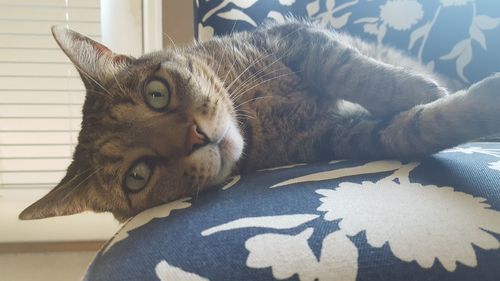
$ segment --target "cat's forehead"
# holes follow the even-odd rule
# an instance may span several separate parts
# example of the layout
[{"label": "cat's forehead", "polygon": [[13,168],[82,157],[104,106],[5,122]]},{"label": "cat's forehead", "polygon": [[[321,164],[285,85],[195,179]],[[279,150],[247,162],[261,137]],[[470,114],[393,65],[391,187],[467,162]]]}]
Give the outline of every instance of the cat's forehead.
[{"label": "cat's forehead", "polygon": [[184,79],[188,79],[190,74],[193,72],[193,58],[182,54],[176,54],[166,51],[158,51],[143,56],[139,58],[122,70],[109,81],[110,87],[113,87],[115,91],[121,90],[120,87],[124,87],[138,89],[150,78],[155,76],[158,77],[166,76],[172,80],[178,80],[176,81],[168,81],[174,83]]},{"label": "cat's forehead", "polygon": [[165,68],[168,68],[175,65],[178,68],[183,68],[188,66],[188,62],[193,58],[186,53],[177,52],[167,49],[164,50],[162,50],[146,54],[135,60],[131,65],[131,67],[136,68],[140,70],[154,68],[158,66],[161,66]]}]

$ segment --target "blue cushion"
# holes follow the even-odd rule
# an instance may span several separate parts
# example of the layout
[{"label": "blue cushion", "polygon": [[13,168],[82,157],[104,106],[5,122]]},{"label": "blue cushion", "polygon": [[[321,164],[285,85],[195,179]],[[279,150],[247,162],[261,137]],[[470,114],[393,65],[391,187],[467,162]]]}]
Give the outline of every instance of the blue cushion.
[{"label": "blue cushion", "polygon": [[399,281],[404,280],[468,280],[499,281],[500,272],[500,143],[471,143],[435,155],[420,162],[379,161],[373,162],[348,160],[313,164],[303,164],[259,171],[230,179],[225,185],[201,194],[196,198],[187,198],[147,210],[129,221],[99,253],[86,274],[86,280],[239,280],[340,280],[344,281],[365,280]]},{"label": "blue cushion", "polygon": [[282,22],[287,15],[311,19],[323,26],[343,30],[377,44],[389,45],[405,51],[430,68],[464,84],[468,84],[482,79],[500,70],[500,1],[488,0],[435,0],[431,1],[415,0],[288,0],[268,0],[264,1],[248,0],[195,0],[195,30],[201,39],[209,38],[213,34],[226,34],[234,31],[251,29],[269,17]]}]

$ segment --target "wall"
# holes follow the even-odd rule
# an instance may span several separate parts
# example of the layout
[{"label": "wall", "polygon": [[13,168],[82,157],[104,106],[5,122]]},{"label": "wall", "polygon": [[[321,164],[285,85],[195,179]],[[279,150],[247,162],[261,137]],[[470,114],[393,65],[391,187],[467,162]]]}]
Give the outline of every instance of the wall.
[{"label": "wall", "polygon": [[176,45],[180,46],[192,43],[194,37],[193,16],[193,0],[163,0],[163,33],[164,31],[163,43],[164,47],[172,46],[172,43],[169,38],[169,36]]}]

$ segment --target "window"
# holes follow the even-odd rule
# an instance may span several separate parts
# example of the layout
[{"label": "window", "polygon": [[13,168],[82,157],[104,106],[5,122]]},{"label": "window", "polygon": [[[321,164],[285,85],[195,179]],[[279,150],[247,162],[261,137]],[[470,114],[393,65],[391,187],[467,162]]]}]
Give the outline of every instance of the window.
[{"label": "window", "polygon": [[[158,19],[142,13],[142,2],[133,0],[85,0],[0,0],[0,229],[4,232],[0,236],[0,242],[52,240],[63,239],[70,240],[106,238],[110,236],[118,225],[110,215],[94,215],[90,217],[83,215],[78,219],[65,220],[57,218],[33,222],[19,222],[16,215],[26,206],[42,196],[59,182],[70,162],[80,128],[81,112],[85,94],[85,90],[77,72],[69,60],[58,47],[50,32],[51,25],[65,25],[98,41],[103,42],[115,50],[137,56],[142,53],[143,45],[150,49],[159,48],[154,44],[161,36],[161,20],[160,31],[142,33],[144,23],[151,25]],[[96,231],[89,234],[80,233],[86,224]],[[157,11],[149,2],[144,11]],[[152,1],[161,12],[161,1]],[[149,38],[148,44],[142,40],[143,36]],[[143,22],[143,17],[149,20]]]},{"label": "window", "polygon": [[85,94],[84,88],[74,67],[60,50],[50,34],[51,25],[59,24],[68,26],[100,41],[100,4],[98,0],[21,0],[4,1],[0,6],[0,104],[0,188],[5,189],[32,188],[53,188],[64,175],[65,169],[69,165],[80,126],[82,106]]}]

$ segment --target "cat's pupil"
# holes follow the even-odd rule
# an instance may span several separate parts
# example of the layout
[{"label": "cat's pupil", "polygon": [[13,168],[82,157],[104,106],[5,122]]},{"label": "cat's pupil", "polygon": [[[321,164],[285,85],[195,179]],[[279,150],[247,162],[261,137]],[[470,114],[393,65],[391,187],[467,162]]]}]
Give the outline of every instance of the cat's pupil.
[{"label": "cat's pupil", "polygon": [[160,80],[150,80],[145,86],[145,100],[148,106],[155,110],[166,110],[168,106],[170,99],[170,94],[168,88],[164,82]]},{"label": "cat's pupil", "polygon": [[153,98],[158,98],[163,96],[164,95],[160,92],[155,92],[151,93],[151,94]]},{"label": "cat's pupil", "polygon": [[137,180],[144,180],[144,177],[143,177],[136,172],[133,172],[132,175],[133,178]]}]

